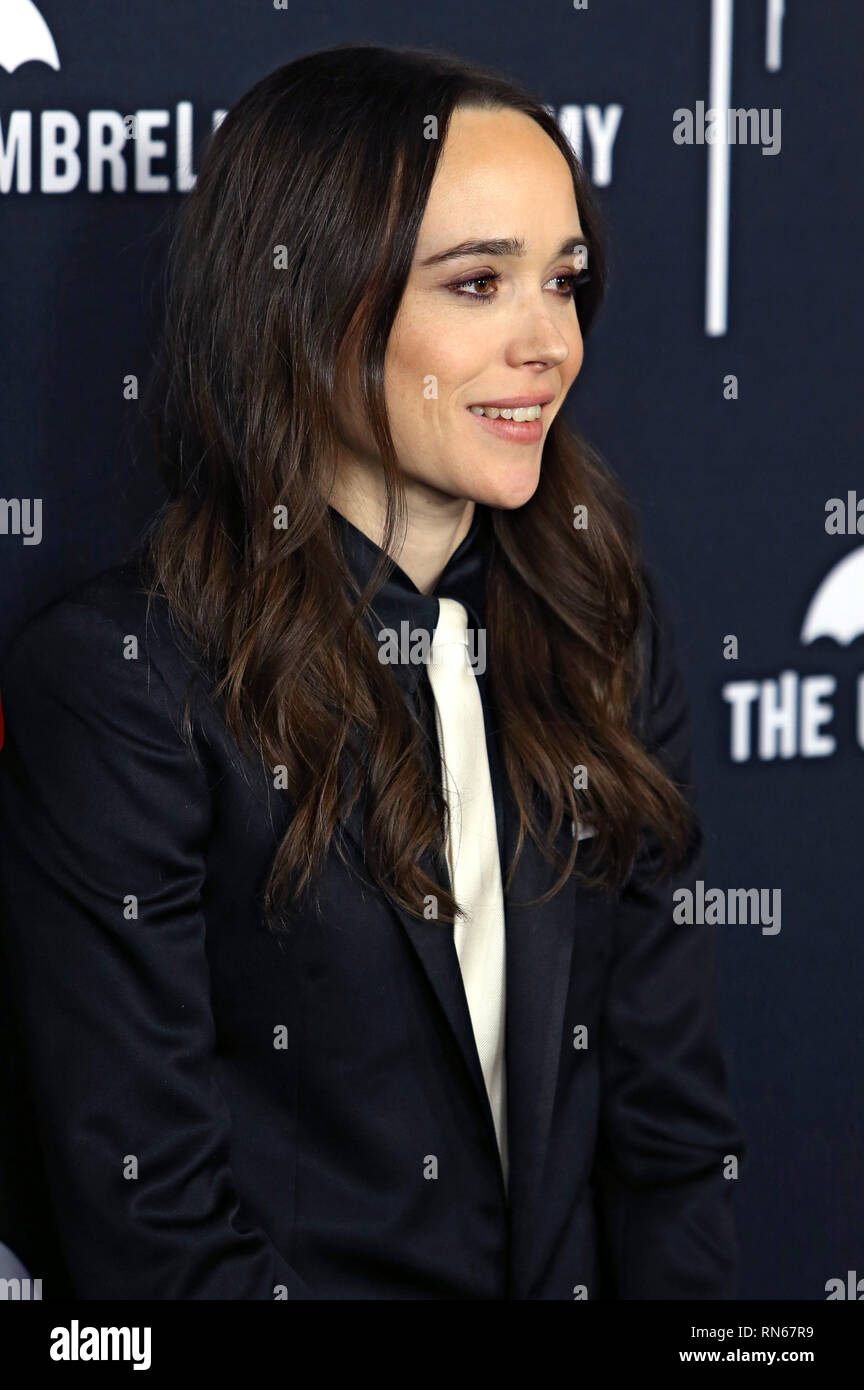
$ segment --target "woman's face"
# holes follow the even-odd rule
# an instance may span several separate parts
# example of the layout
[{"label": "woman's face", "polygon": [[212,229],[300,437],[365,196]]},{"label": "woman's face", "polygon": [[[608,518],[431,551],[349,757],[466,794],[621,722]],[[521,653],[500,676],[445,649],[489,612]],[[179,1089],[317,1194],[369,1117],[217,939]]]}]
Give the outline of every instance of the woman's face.
[{"label": "woman's face", "polygon": [[[411,272],[387,348],[385,390],[392,431],[408,491],[469,499],[499,508],[517,508],[527,501],[537,488],[546,433],[582,365],[584,348],[571,288],[582,264],[575,242],[583,236],[569,168],[560,151],[534,121],[515,110],[462,109],[454,111],[423,219]],[[520,422],[476,414],[470,407],[507,408],[540,405],[539,419]]]}]

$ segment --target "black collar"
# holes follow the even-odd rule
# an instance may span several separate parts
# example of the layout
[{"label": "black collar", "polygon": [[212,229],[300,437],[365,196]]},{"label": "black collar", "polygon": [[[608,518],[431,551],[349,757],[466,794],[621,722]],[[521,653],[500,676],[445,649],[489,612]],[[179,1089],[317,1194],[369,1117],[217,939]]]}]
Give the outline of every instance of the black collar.
[{"label": "black collar", "polygon": [[[430,640],[438,621],[440,597],[457,599],[467,608],[469,629],[482,630],[485,644],[486,579],[494,543],[494,536],[489,508],[476,503],[469,531],[448,561],[431,594],[423,594],[395,561],[390,573],[373,597],[368,616],[373,633],[379,642],[384,628],[396,633],[426,631]],[[338,534],[348,566],[360,589],[364,588],[382,551],[378,545],[333,507],[329,505],[329,512]],[[409,660],[406,652],[403,660],[393,663],[394,673],[403,685],[413,688],[423,666]]]}]

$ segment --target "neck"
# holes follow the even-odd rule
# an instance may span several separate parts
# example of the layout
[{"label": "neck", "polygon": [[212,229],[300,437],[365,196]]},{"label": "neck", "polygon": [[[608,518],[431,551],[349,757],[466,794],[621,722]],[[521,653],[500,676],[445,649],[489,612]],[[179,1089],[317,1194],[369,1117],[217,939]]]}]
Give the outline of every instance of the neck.
[{"label": "neck", "polygon": [[[397,539],[387,551],[423,594],[431,593],[446,564],[469,530],[474,512],[474,500],[449,496],[412,479],[404,478],[407,507],[407,528],[401,546]],[[328,502],[382,549],[386,514],[386,495],[381,474],[372,475],[352,469],[341,469]]]}]

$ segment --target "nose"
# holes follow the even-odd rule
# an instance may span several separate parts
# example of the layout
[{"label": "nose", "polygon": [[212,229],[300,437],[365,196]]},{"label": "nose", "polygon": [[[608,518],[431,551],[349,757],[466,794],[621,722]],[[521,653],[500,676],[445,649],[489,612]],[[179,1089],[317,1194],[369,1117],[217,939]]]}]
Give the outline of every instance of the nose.
[{"label": "nose", "polygon": [[534,301],[530,306],[523,302],[516,310],[512,331],[508,340],[506,352],[508,364],[518,367],[535,363],[547,367],[560,365],[574,352],[577,356],[576,367],[580,366],[582,341],[575,315],[571,335],[566,336],[555,316],[543,302]]}]

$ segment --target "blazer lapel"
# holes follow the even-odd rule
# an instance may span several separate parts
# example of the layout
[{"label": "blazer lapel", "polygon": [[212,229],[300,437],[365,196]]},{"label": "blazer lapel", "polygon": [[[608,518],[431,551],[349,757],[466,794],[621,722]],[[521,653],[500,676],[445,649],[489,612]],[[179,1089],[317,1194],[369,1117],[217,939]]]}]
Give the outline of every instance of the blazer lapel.
[{"label": "blazer lapel", "polygon": [[[538,896],[553,883],[557,871],[543,859],[531,840],[525,842],[510,892],[506,895],[508,1139],[510,1162],[509,1192],[512,1214],[513,1261],[520,1259],[532,1236],[531,1210],[539,1195],[562,1049],[562,1034],[573,952],[576,894],[574,875],[546,904],[521,907],[517,904]],[[518,834],[518,810],[510,794],[504,794],[504,871],[511,862]]]},{"label": "blazer lapel", "polygon": [[[532,841],[525,842],[510,892],[504,894],[506,945],[506,1056],[509,1177],[508,1197],[512,1213],[514,1258],[531,1239],[531,1208],[539,1195],[562,1049],[562,1034],[574,943],[577,894],[573,875],[551,900],[538,906],[518,906],[545,891],[555,879],[554,867],[543,860]],[[453,935],[453,924],[414,916],[390,903],[414,950],[447,1019],[485,1117],[494,1151],[498,1153],[494,1122],[477,1049]],[[506,874],[518,837],[518,811],[508,787],[494,781],[501,828],[502,873]],[[341,827],[363,864],[365,794],[363,790]],[[450,884],[446,863],[439,867],[428,853],[420,862],[433,879]]]},{"label": "blazer lapel", "polygon": [[[497,1150],[494,1122],[477,1049],[454,938],[453,924],[430,918],[416,917],[388,900],[388,904],[402,926],[412,946],[447,1019],[487,1120],[493,1144]],[[349,815],[341,822],[342,833],[351,843],[365,867],[364,837],[365,793],[363,789]],[[434,881],[450,883],[446,864],[439,868],[431,854],[425,853],[419,862]]]}]

